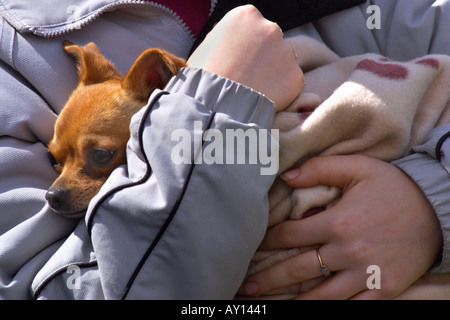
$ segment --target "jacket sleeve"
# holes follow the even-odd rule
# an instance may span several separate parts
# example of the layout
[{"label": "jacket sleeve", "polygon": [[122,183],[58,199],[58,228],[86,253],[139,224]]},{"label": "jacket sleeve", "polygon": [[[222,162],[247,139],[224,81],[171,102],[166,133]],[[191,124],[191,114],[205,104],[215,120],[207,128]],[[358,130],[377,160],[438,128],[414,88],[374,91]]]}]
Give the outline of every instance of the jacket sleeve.
[{"label": "jacket sleeve", "polygon": [[410,176],[419,186],[423,191],[432,205],[437,215],[441,226],[443,237],[443,247],[442,256],[431,269],[432,272],[441,273],[445,273],[450,272],[450,138],[450,123],[431,130],[423,144],[414,148],[414,153],[402,159],[392,162]]},{"label": "jacket sleeve", "polygon": [[[270,134],[274,113],[273,103],[259,93],[232,81],[201,70],[185,68],[168,85],[165,90],[153,92],[148,104],[131,120],[131,137],[127,151],[127,165],[116,170],[88,208],[87,223],[96,257],[105,299],[231,299],[244,278],[249,262],[265,233],[268,217],[267,193],[276,175],[270,173],[268,161],[259,161],[271,153],[259,153],[257,161],[252,157],[266,145],[278,148],[277,142]],[[230,133],[235,134],[234,138],[228,138]],[[254,145],[261,147],[255,152]]]}]

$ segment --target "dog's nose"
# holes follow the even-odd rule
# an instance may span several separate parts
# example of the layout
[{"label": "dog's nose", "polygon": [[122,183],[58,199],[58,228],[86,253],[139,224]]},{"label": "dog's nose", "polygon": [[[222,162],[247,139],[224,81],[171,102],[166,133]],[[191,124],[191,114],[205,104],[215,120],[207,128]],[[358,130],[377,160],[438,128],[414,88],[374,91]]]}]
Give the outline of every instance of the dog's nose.
[{"label": "dog's nose", "polygon": [[70,191],[67,189],[56,188],[58,189],[52,189],[48,190],[45,197],[49,204],[49,206],[53,209],[57,211],[62,209],[66,203],[66,202],[69,197]]}]

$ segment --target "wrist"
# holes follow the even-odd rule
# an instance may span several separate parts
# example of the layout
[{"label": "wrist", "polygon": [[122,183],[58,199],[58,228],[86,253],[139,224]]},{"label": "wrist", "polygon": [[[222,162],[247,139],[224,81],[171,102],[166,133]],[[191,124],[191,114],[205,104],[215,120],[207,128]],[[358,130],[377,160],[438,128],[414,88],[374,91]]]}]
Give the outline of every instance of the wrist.
[{"label": "wrist", "polygon": [[164,89],[174,94],[185,94],[192,97],[211,110],[211,112],[217,112],[224,113],[236,120],[247,123],[254,123],[263,128],[272,128],[275,112],[274,103],[262,94],[242,84],[209,71],[192,67],[189,67],[181,69],[177,75],[172,78]]}]

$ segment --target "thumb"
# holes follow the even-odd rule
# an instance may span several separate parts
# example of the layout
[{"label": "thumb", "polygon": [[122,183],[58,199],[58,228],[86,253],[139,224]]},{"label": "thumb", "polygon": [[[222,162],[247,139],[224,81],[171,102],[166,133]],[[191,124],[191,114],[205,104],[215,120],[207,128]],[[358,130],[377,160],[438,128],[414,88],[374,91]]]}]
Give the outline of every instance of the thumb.
[{"label": "thumb", "polygon": [[363,156],[349,155],[343,156],[322,156],[312,158],[297,168],[284,173],[281,177],[288,186],[295,188],[305,188],[320,185],[325,185],[338,187],[342,189],[346,189],[353,182],[364,173],[364,165],[368,158]]}]

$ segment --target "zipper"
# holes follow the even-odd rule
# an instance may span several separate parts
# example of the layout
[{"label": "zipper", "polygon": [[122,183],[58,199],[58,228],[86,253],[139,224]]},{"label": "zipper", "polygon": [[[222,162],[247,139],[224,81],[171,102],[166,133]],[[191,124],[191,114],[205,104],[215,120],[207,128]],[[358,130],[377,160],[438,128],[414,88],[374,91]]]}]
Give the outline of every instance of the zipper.
[{"label": "zipper", "polygon": [[[122,0],[102,7],[83,17],[78,17],[78,21],[67,21],[58,25],[44,27],[33,27],[29,30],[34,34],[48,38],[60,36],[65,34],[82,28],[96,20],[101,14],[116,8],[132,6],[150,6],[158,9],[172,17],[183,29],[194,42],[195,38],[194,35],[187,25],[176,12],[166,6],[153,1],[133,0]],[[211,0],[211,11],[216,5],[219,0]],[[51,31],[46,30],[50,27],[54,30]]]}]

